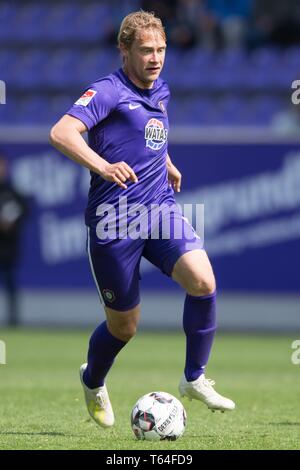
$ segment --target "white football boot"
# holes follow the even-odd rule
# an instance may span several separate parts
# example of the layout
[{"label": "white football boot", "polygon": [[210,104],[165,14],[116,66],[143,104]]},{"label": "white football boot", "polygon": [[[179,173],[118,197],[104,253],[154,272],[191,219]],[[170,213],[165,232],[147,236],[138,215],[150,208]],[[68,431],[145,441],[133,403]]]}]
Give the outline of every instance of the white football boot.
[{"label": "white football boot", "polygon": [[211,411],[219,410],[222,412],[229,410],[233,410],[235,407],[235,403],[231,400],[219,394],[214,390],[213,385],[215,385],[215,382],[209,379],[206,379],[203,373],[199,378],[194,381],[188,382],[183,374],[182,378],[179,385],[179,392],[181,397],[186,397],[190,400],[194,399],[199,400],[206,404]]},{"label": "white football boot", "polygon": [[97,388],[93,389],[88,388],[83,381],[83,374],[87,366],[86,362],[80,368],[80,379],[83,387],[85,399],[88,411],[90,415],[97,424],[105,428],[113,426],[114,422],[114,415],[112,407],[110,402],[108,393],[105,385]]}]

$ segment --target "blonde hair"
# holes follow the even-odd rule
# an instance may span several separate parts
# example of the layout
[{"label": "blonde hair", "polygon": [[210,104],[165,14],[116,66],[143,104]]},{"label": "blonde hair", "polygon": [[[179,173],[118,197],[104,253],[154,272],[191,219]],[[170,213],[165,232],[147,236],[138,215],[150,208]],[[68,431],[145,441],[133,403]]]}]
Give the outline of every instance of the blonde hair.
[{"label": "blonde hair", "polygon": [[166,42],[166,35],[161,20],[155,16],[154,12],[146,12],[142,10],[141,11],[135,12],[128,15],[122,21],[118,35],[118,48],[121,44],[129,50],[136,36],[136,31],[139,30],[152,29],[156,29],[162,36]]}]

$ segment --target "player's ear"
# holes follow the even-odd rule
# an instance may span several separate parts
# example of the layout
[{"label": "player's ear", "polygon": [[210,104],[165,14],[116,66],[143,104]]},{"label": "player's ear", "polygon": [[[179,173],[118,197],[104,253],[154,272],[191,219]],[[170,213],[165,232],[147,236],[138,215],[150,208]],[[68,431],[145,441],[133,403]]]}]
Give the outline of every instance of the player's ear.
[{"label": "player's ear", "polygon": [[128,54],[128,48],[122,43],[120,43],[119,46],[120,51],[123,58],[127,56],[126,55]]}]

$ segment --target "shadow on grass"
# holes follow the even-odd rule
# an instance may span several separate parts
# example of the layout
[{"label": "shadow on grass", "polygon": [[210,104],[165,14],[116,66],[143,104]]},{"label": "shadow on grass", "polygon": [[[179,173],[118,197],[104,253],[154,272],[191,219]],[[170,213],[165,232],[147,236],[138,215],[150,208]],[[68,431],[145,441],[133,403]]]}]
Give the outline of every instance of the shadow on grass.
[{"label": "shadow on grass", "polygon": [[268,423],[269,425],[284,426],[300,426],[300,422],[290,422],[286,421],[288,422],[272,422]]}]

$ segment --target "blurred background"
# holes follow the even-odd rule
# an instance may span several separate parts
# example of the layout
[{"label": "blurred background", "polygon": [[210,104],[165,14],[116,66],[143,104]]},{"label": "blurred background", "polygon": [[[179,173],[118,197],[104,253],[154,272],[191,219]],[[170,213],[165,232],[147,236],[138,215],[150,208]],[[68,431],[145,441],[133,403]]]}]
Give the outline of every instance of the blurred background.
[{"label": "blurred background", "polygon": [[[154,12],[163,20],[168,38],[167,58],[162,76],[169,84],[172,96],[169,108],[170,131],[170,156],[183,174],[183,187],[178,203],[205,203],[205,244],[214,267],[219,291],[219,325],[223,330],[300,331],[300,294],[299,290],[300,230],[300,107],[292,104],[292,82],[300,78],[300,2],[296,0],[128,0],[0,1],[0,79],[6,83],[6,103],[0,104],[0,158],[4,165],[0,194],[0,277],[3,287],[0,299],[0,322],[25,325],[88,326],[98,323],[102,314],[85,252],[85,231],[83,214],[86,202],[89,180],[88,171],[75,165],[48,144],[49,129],[68,109],[90,83],[118,68],[120,63],[116,42],[118,28],[125,15],[140,8]],[[141,268],[142,312],[142,328],[180,328],[184,295],[170,280],[145,262]]]}]

